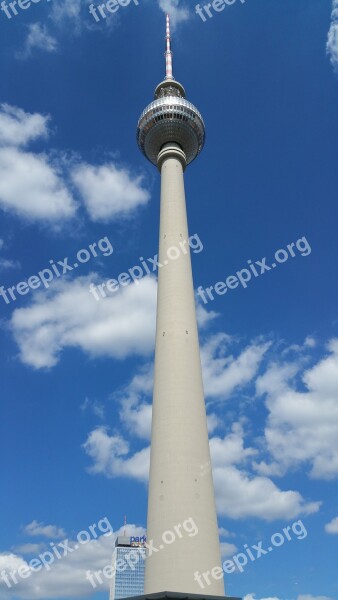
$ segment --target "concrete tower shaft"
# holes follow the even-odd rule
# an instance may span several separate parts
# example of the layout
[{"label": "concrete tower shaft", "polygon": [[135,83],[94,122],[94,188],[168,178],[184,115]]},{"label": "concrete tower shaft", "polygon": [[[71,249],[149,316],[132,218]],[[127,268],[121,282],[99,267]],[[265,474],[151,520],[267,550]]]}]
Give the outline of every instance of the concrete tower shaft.
[{"label": "concrete tower shaft", "polygon": [[[200,357],[190,253],[180,255],[176,260],[168,260],[171,247],[180,248],[181,243],[188,240],[188,233],[182,161],[182,151],[172,143],[162,149],[159,159],[161,167],[161,205],[159,259],[162,264],[168,263],[159,271],[158,288],[153,409],[147,531],[148,539],[153,539],[156,548],[165,545],[164,549],[146,559],[145,594],[166,590],[191,593],[201,593],[201,588],[194,578],[194,571],[201,573],[221,564],[220,551],[208,437]],[[191,518],[196,525],[199,533],[190,537],[186,532],[171,545],[163,544],[162,536],[165,531],[175,531],[174,527]],[[212,585],[208,587],[208,594],[224,596],[223,580],[211,579]]]}]

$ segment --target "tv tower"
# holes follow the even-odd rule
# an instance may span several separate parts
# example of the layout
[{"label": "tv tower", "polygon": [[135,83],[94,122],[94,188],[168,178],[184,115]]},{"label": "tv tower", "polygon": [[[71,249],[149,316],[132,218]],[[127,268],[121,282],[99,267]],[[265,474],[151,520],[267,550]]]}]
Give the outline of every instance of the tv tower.
[{"label": "tv tower", "polygon": [[[159,248],[159,261],[163,266],[158,273],[157,313],[150,471],[147,526],[147,537],[158,551],[146,558],[145,595],[163,591],[220,596],[224,596],[223,573],[219,579],[212,577],[204,592],[194,577],[195,572],[203,573],[221,565],[219,538],[211,466],[195,307],[194,292],[189,245],[183,172],[202,150],[205,138],[205,126],[201,115],[195,106],[186,100],[184,87],[173,77],[169,15],[166,20],[166,77],[156,87],[154,100],[145,108],[138,122],[137,139],[140,150],[159,169],[161,176],[161,194]],[[182,525],[190,519],[196,524],[199,533],[189,536]],[[175,532],[174,543],[164,543],[165,532]]]}]

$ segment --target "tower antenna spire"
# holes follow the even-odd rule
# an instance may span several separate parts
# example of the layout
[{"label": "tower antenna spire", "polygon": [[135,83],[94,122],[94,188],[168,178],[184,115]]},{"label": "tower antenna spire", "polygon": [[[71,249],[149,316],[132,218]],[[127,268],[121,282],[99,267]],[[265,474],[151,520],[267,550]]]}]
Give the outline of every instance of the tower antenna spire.
[{"label": "tower antenna spire", "polygon": [[170,20],[169,14],[167,14],[166,17],[166,50],[165,54],[166,62],[166,75],[165,79],[168,80],[172,80],[174,79],[173,74],[173,56],[171,46]]}]

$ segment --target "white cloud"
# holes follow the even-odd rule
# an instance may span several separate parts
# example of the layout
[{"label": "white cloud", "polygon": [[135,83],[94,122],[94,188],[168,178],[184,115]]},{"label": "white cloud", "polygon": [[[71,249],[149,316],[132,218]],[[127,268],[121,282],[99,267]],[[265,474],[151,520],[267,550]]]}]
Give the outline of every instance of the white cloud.
[{"label": "white cloud", "polygon": [[9,270],[20,268],[21,265],[20,265],[19,261],[14,260],[10,259],[5,259],[7,258],[0,257],[0,272],[4,271]]},{"label": "white cloud", "polygon": [[[21,268],[21,265],[19,261],[14,259],[4,258],[6,257],[0,257],[0,272]],[[5,242],[1,237],[0,240],[0,252],[5,246]],[[1,112],[0,114],[0,120],[1,118]],[[0,125],[0,129],[1,131],[1,127]]]},{"label": "white cloud", "polygon": [[244,433],[240,424],[234,424],[231,433],[223,439],[217,438],[211,438],[210,443],[217,507],[219,514],[236,519],[250,517],[257,517],[270,522],[275,519],[289,519],[294,518],[301,514],[310,514],[319,510],[320,502],[306,503],[297,491],[282,491],[268,477],[253,476],[249,473],[245,463],[258,452],[252,448],[244,448]]},{"label": "white cloud", "polygon": [[[302,595],[298,595],[297,600],[333,600],[326,596],[322,596]],[[250,593],[246,595],[245,595],[243,599],[244,600],[259,600],[254,593]],[[259,599],[261,600],[280,600],[279,598],[275,597],[266,597],[264,598]]]},{"label": "white cloud", "polygon": [[121,422],[126,428],[131,433],[139,438],[149,440],[151,431],[152,409],[150,401],[152,395],[153,383],[153,366],[150,364],[146,364],[139,373],[135,375],[130,383],[116,395],[120,403],[121,407],[119,414]]},{"label": "white cloud", "polygon": [[[216,502],[219,514],[235,519],[251,517],[256,517],[268,521],[276,519],[291,519],[303,514],[307,515],[317,511],[320,503],[316,502],[306,503],[297,491],[281,491],[268,477],[259,477],[250,475],[246,469],[245,464],[248,459],[256,454],[256,450],[244,447],[242,427],[238,424],[234,424],[232,433],[223,439],[213,437],[210,442],[216,498]],[[99,474],[109,477],[126,477],[143,482],[148,481],[150,448],[146,447],[132,454],[129,442],[119,434],[114,433],[110,434],[107,427],[98,427],[89,434],[83,448],[92,460],[92,464],[88,471],[93,474]],[[223,550],[232,553],[232,546],[226,545]],[[203,468],[200,475],[203,476]]]},{"label": "white cloud", "polygon": [[11,212],[31,220],[44,220],[52,222],[73,216],[77,207],[62,180],[60,167],[55,163],[51,162],[46,155],[27,152],[20,147],[40,138],[47,138],[49,117],[38,114],[29,114],[16,107],[3,104],[0,109],[0,149],[0,206],[3,210]]},{"label": "white cloud", "polygon": [[84,412],[88,410],[89,410],[97,417],[103,420],[105,418],[105,414],[104,405],[96,400],[90,400],[87,396],[84,401],[80,406],[80,409]]},{"label": "white cloud", "polygon": [[[266,443],[273,460],[271,473],[279,470],[281,475],[289,468],[310,464],[310,474],[312,478],[329,480],[338,476],[338,399],[337,395],[338,383],[338,339],[333,339],[328,345],[328,354],[316,364],[302,373],[302,381],[305,391],[297,391],[296,376],[302,369],[302,362],[289,364],[272,364],[263,376],[257,379],[257,394],[266,394],[266,403],[269,413],[265,434]],[[270,466],[263,463],[258,469],[262,468],[267,475]]]},{"label": "white cloud", "polygon": [[297,600],[332,600],[332,599],[326,596],[316,596],[305,594],[307,595],[299,595],[297,598]]},{"label": "white cloud", "polygon": [[14,553],[22,555],[27,555],[38,554],[44,547],[45,549],[45,543],[26,543],[12,548]]},{"label": "white cloud", "polygon": [[316,342],[315,338],[311,336],[307,336],[304,342],[305,347],[310,348],[315,348],[316,346]]},{"label": "white cloud", "polygon": [[59,22],[63,21],[66,19],[77,22],[80,16],[81,6],[84,0],[53,0],[51,16],[54,21]]},{"label": "white cloud", "polygon": [[232,533],[228,530],[223,527],[219,527],[218,530],[220,538],[224,537],[228,538],[229,537],[236,537],[236,534]]},{"label": "white cloud", "polygon": [[105,25],[110,32],[112,27],[120,22],[120,9],[111,14],[108,10],[104,12],[106,19],[98,13],[100,20],[99,27],[90,13],[88,9],[89,5],[92,4],[91,0],[53,0],[50,13],[50,17],[53,23],[54,27],[64,31],[66,27],[71,27],[73,34],[80,35],[83,31],[90,30],[97,32],[107,31],[101,28]]},{"label": "white cloud", "polygon": [[249,447],[247,448],[244,447],[244,432],[240,423],[233,423],[231,433],[223,438],[215,437],[211,439],[210,446],[213,464],[215,466],[222,466],[226,464],[236,464],[241,463],[250,457],[256,455],[257,450]]},{"label": "white cloud", "polygon": [[221,542],[220,544],[222,560],[228,557],[232,557],[236,553],[238,549],[236,545],[228,542]]},{"label": "white cloud", "polygon": [[201,349],[201,357],[203,369],[203,376],[205,392],[208,398],[227,399],[234,390],[242,387],[250,382],[257,373],[261,362],[270,345],[269,343],[253,343],[248,346],[235,358],[230,352],[230,346],[231,338],[223,332],[208,339]]},{"label": "white cloud", "polygon": [[0,146],[25,146],[30,142],[42,137],[47,138],[49,134],[48,125],[50,117],[36,113],[32,114],[28,113],[17,107],[6,104],[0,104]]},{"label": "white cloud", "polygon": [[162,10],[170,15],[171,21],[174,28],[178,23],[185,21],[189,18],[189,13],[188,9],[184,6],[182,6],[182,2],[179,0],[158,0],[159,5]]},{"label": "white cloud", "polygon": [[[121,422],[126,428],[130,432],[139,438],[149,440],[151,432],[151,427],[152,411],[151,400],[153,388],[153,364],[146,364],[133,378],[130,383],[121,390],[115,395],[121,406],[119,414]],[[207,416],[208,430],[210,435],[221,423],[220,419],[216,414],[212,413]]]},{"label": "white cloud", "polygon": [[[90,469],[91,473],[100,473],[110,477],[125,475],[143,481],[147,481],[149,468],[149,448],[142,449],[141,459],[145,461],[141,472],[134,466],[138,464],[140,456],[137,452],[136,457],[130,456],[130,444],[119,435],[109,435],[107,427],[99,427],[90,433],[84,446],[87,453],[93,460],[93,465]],[[113,395],[114,399],[118,401],[120,405],[119,415],[121,423],[129,433],[141,439],[150,440],[152,412],[151,399],[153,384],[153,369],[152,364],[145,364],[126,386]]]},{"label": "white cloud", "polygon": [[[92,3],[91,0],[53,0],[50,6],[49,17],[54,29],[53,33],[57,36],[60,30],[65,31],[66,27],[71,29],[73,35],[80,35],[83,31],[90,30],[105,32],[106,28],[102,29],[103,24],[110,30],[120,22],[121,11],[118,11],[113,14],[106,11],[106,18],[100,16],[100,28],[97,28],[97,24],[88,11],[88,6]],[[45,24],[38,22],[30,25],[28,34],[25,43],[24,51],[16,53],[17,58],[28,58],[34,49],[43,50],[47,52],[55,52],[58,48],[58,42],[55,36],[51,34]],[[181,0],[157,0],[158,5],[166,14],[168,11],[171,17],[172,29],[174,29],[176,25],[189,19],[190,15],[188,8],[182,4]],[[133,2],[129,5],[135,7]],[[165,26],[163,22],[163,32]]]},{"label": "white cloud", "polygon": [[145,482],[148,480],[149,470],[150,447],[147,447],[133,454],[130,453],[130,445],[121,435],[117,434],[110,435],[107,428],[103,427],[99,427],[91,432],[83,446],[85,451],[93,459],[93,465],[87,470],[92,474],[101,474],[107,477],[128,477],[138,481]]},{"label": "white cloud", "polygon": [[63,538],[66,536],[66,532],[61,528],[54,525],[46,525],[41,522],[34,520],[22,529],[26,534],[33,537],[38,536],[42,536],[44,537],[57,539],[58,538]]},{"label": "white cloud", "polygon": [[64,185],[56,167],[49,163],[48,158],[43,155],[36,155],[11,148],[1,148],[0,153],[0,206],[6,211],[13,212],[28,219],[54,221],[74,216],[76,206],[68,191]]},{"label": "white cloud", "polygon": [[338,534],[338,517],[334,517],[329,523],[325,524],[325,531],[330,534]]},{"label": "white cloud", "polygon": [[[258,367],[258,362],[265,351],[265,346],[248,346],[237,359],[230,355],[226,358],[216,358],[217,351],[223,352],[223,341],[230,342],[230,338],[225,334],[219,334],[208,339],[202,349],[202,365],[206,394],[210,396],[211,389],[223,395],[228,395],[238,386],[243,385],[252,378]],[[150,439],[151,421],[151,406],[152,382],[153,374],[152,365],[147,365],[142,372],[138,373],[126,387],[119,392],[118,398],[121,404],[120,417],[122,423],[135,435],[143,439]],[[223,423],[216,414],[212,413],[207,416],[209,434]],[[199,313],[199,325],[207,323],[208,319]]]},{"label": "white cloud", "polygon": [[[156,295],[156,281],[152,278],[145,278],[138,284],[124,288],[114,296],[97,303],[89,292],[89,285],[95,276],[79,278],[72,282],[60,281],[45,294],[37,295],[31,307],[13,312],[12,327],[24,362],[37,368],[55,365],[63,348],[77,347],[91,356],[111,356],[115,358],[123,358],[131,354],[145,355],[153,350]],[[318,510],[320,502],[307,503],[297,491],[280,489],[266,476],[253,476],[250,472],[249,463],[259,454],[256,449],[244,446],[244,433],[241,425],[235,424],[231,433],[223,438],[215,437],[211,439],[211,447],[217,503],[220,514],[235,518],[254,516],[268,521],[279,518],[293,518],[301,514],[310,514]],[[109,477],[124,476],[146,482],[148,474],[149,447],[133,454],[127,440],[120,434],[110,433],[107,427],[98,427],[90,433],[84,445],[85,450],[92,460],[91,473],[100,473]],[[229,358],[213,356],[220,343],[230,344],[230,337],[223,334],[206,343],[208,351],[209,382],[215,380],[214,390],[219,390],[219,381],[223,381],[227,394],[256,375],[259,364],[269,344],[251,344],[235,358],[231,354]],[[120,413],[121,424],[142,439],[149,439],[151,418],[150,398],[152,383],[152,370],[146,365],[118,395],[121,406]],[[262,394],[265,390],[283,392],[286,386],[285,379],[289,380],[297,371],[297,365],[280,369],[269,368],[265,375],[258,380],[257,388]],[[335,387],[329,376],[334,363],[311,369],[304,376],[304,380],[314,389],[319,385],[331,394]],[[333,341],[330,346],[333,351],[336,347]],[[216,360],[216,366],[212,365],[212,360]],[[226,378],[222,372],[222,366],[226,373]]]},{"label": "white cloud", "polygon": [[[211,437],[210,443],[218,513],[234,519],[255,517],[268,521],[276,519],[291,519],[303,514],[307,515],[318,511],[321,502],[308,502],[295,490],[281,490],[268,476],[252,475],[252,463],[261,452],[255,448],[245,445],[243,425],[235,422],[230,433],[222,438],[218,436]],[[90,472],[103,474],[110,477],[126,476],[146,482],[148,471],[148,447],[133,455],[128,442],[120,435],[110,434],[107,428],[99,428],[90,433],[85,446],[87,452],[94,461]],[[150,365],[146,365],[125,388],[115,395],[121,406],[120,413],[121,422],[127,430],[142,439],[149,440],[151,421],[151,406],[149,401],[152,384],[152,373]],[[218,417],[212,413],[210,427],[218,427]],[[231,363],[239,360],[231,356],[225,367],[231,371]],[[210,469],[210,465],[201,465],[201,474]],[[230,338],[222,333],[221,339],[230,344]],[[139,471],[140,457],[143,461],[143,470]],[[212,338],[210,343],[211,347],[219,342]],[[263,343],[258,356],[265,350]],[[276,378],[272,377],[269,379],[275,383]],[[252,350],[252,344],[247,347]],[[217,376],[221,376],[220,369]],[[236,376],[235,383],[239,382]]]},{"label": "white cloud", "polygon": [[[37,220],[54,221],[71,217],[75,214],[77,206],[63,179],[66,168],[70,169],[70,178],[77,189],[92,220],[97,221],[106,221],[129,216],[138,208],[146,204],[150,198],[150,194],[143,186],[143,175],[134,176],[125,168],[121,168],[112,163],[96,166],[82,163],[68,167],[62,157],[52,160],[45,154],[40,154],[24,151],[22,147],[40,138],[47,138],[49,134],[49,116],[27,113],[21,109],[3,103],[0,107],[0,207],[7,211],[13,212],[28,219]],[[206,320],[213,317],[202,311],[201,316]]]},{"label": "white cloud", "polygon": [[285,348],[282,352],[282,357],[290,352],[299,353],[305,353],[307,349],[312,349],[316,347],[316,342],[315,338],[311,336],[307,336],[304,341],[303,345],[297,344],[293,344]]},{"label": "white cloud", "polygon": [[282,491],[268,477],[253,476],[241,469],[230,465],[213,469],[217,505],[219,514],[236,519],[255,517],[268,521],[272,521],[276,519],[291,519],[303,514],[307,515],[318,511],[320,503],[316,502],[306,503],[299,492],[293,491]]},{"label": "white cloud", "polygon": [[[22,362],[35,368],[53,367],[57,364],[64,349],[71,348],[78,348],[91,357],[111,357],[117,359],[123,359],[131,355],[147,356],[153,351],[155,335],[157,282],[154,277],[148,276],[126,287],[122,287],[112,295],[97,301],[90,291],[90,285],[99,283],[97,275],[93,274],[85,277],[80,277],[73,280],[55,280],[49,289],[36,292],[31,306],[14,310],[11,320],[10,326],[20,351],[19,355]],[[129,411],[129,417],[142,437],[147,437],[146,432],[150,422],[150,409],[145,406],[138,406],[137,396],[142,390],[138,389],[139,381],[135,380],[125,392],[126,399],[124,407],[126,420]],[[139,426],[135,423],[139,419]]]},{"label": "white cloud", "polygon": [[267,597],[259,599],[255,597],[255,594],[249,593],[250,594],[245,595],[243,599],[244,600],[279,600],[279,598],[275,597]]},{"label": "white cloud", "polygon": [[31,54],[34,49],[42,50],[48,52],[56,52],[58,45],[57,40],[49,34],[46,25],[38,22],[28,25],[28,34],[26,39],[24,48],[23,52],[17,54],[18,58],[27,58]]},{"label": "white cloud", "polygon": [[122,216],[127,216],[141,206],[145,205],[150,200],[150,193],[142,186],[143,176],[133,177],[128,170],[118,167],[112,163],[100,166],[94,166],[84,163],[74,167],[72,174],[72,178],[80,193],[87,210],[90,216],[93,221],[103,221],[112,220]]},{"label": "white cloud", "polygon": [[142,439],[150,439],[152,412],[152,405],[145,402],[137,402],[138,399],[133,400],[130,396],[124,403],[120,415],[121,420],[126,426],[128,430],[133,431],[134,435]]},{"label": "white cloud", "polygon": [[[95,591],[86,577],[88,571],[92,572],[111,564],[116,536],[122,534],[124,528],[120,528],[114,535],[105,535],[92,540],[85,544],[79,545],[77,550],[54,562],[49,571],[44,568],[37,572],[32,572],[28,578],[22,579],[18,576],[18,584],[8,588],[4,581],[0,581],[0,600],[20,599],[27,600],[47,600],[53,598],[81,598],[92,595],[94,591],[108,593],[110,580],[104,577],[102,579],[102,585],[97,584]],[[16,571],[21,566],[27,566],[29,559],[25,560],[21,556],[8,552],[0,554],[0,571]],[[145,534],[145,528],[133,524],[127,524],[128,535],[136,535],[140,536]],[[73,548],[77,540],[69,540],[69,546]],[[60,548],[61,557],[63,552]]]},{"label": "white cloud", "polygon": [[211,310],[210,311],[205,308],[201,303],[197,296],[196,298],[196,314],[199,327],[202,328],[207,327],[210,322],[219,316],[219,313],[217,313]]},{"label": "white cloud", "polygon": [[217,428],[223,425],[223,423],[222,419],[215,414],[211,413],[207,415],[207,423],[208,431],[209,435],[214,432]]},{"label": "white cloud", "polygon": [[[88,290],[93,275],[76,279],[70,283],[66,281],[60,282],[45,295],[37,296],[31,307],[13,312],[12,327],[24,362],[37,368],[56,364],[63,349],[76,346],[91,356],[109,356],[120,359],[133,354],[146,355],[153,350],[156,295],[156,281],[152,278],[145,278],[138,284],[124,288],[114,296],[97,303]],[[215,437],[211,439],[211,448],[217,505],[220,514],[233,518],[257,517],[269,521],[280,518],[289,519],[302,514],[310,514],[318,510],[320,502],[306,502],[298,492],[293,490],[282,491],[268,476],[268,471],[258,476],[251,475],[250,463],[257,458],[258,450],[244,445],[244,433],[241,425],[235,424],[230,434],[223,438]],[[89,434],[84,446],[86,452],[92,459],[91,473],[114,477],[123,476],[146,482],[148,474],[149,447],[133,454],[127,440],[120,434],[110,433],[107,427],[98,427]],[[218,394],[222,380],[227,394],[240,385],[251,380],[257,373],[259,363],[267,350],[269,344],[250,344],[235,358],[231,354],[228,358],[213,356],[220,343],[230,344],[230,337],[222,334],[205,344],[208,349],[209,387],[211,381]],[[147,364],[116,397],[120,403],[120,419],[125,428],[140,438],[148,440],[150,435],[152,372]],[[289,379],[298,369],[294,365],[281,370],[271,368],[258,380],[257,387],[261,394],[265,389],[283,391],[285,387],[285,378]],[[322,373],[322,367],[309,370],[304,378],[314,389],[319,383],[330,393],[336,388],[328,376],[327,365]],[[211,419],[211,429],[218,424],[217,417]],[[288,412],[290,419],[294,413],[292,410]],[[333,342],[330,347],[336,348]],[[222,367],[226,374],[224,378]]]},{"label": "white cloud", "polygon": [[62,280],[55,281],[54,286],[45,292],[37,293],[30,307],[17,309],[12,313],[11,328],[20,350],[21,361],[35,368],[52,367],[59,361],[61,352],[67,348],[78,348],[91,357],[107,356],[121,360],[132,355],[146,355],[152,352],[155,334],[156,280],[150,277],[143,278],[138,284],[131,284],[127,287],[122,288],[113,296],[97,302],[89,290],[90,283],[98,280],[96,275],[78,278],[72,281]]},{"label": "white cloud", "polygon": [[333,0],[332,7],[331,19],[331,23],[328,34],[326,50],[330,58],[331,63],[335,71],[338,71],[338,0]]}]

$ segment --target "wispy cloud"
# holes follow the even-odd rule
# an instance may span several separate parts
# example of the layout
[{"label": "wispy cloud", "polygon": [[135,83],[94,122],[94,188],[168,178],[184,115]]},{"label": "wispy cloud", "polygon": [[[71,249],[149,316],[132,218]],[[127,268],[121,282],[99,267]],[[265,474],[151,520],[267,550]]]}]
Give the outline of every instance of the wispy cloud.
[{"label": "wispy cloud", "polygon": [[171,18],[172,25],[175,27],[178,23],[188,20],[190,15],[188,8],[182,4],[181,0],[158,0],[159,6],[164,12],[169,14]]},{"label": "wispy cloud", "polygon": [[95,416],[102,420],[105,418],[105,412],[103,404],[99,402],[96,400],[92,400],[87,397],[86,397],[83,403],[81,404],[80,409],[84,412],[88,411],[92,412]]},{"label": "wispy cloud", "polygon": [[338,73],[338,0],[333,0],[331,18],[331,23],[328,34],[326,50],[330,58],[331,63],[336,73]]},{"label": "wispy cloud", "polygon": [[27,58],[32,54],[33,50],[42,50],[46,52],[55,52],[58,47],[58,43],[56,39],[51,35],[48,32],[46,25],[37,22],[29,25],[28,28],[28,33],[25,42],[24,49],[20,52],[17,53],[17,58],[23,59]]},{"label": "wispy cloud", "polygon": [[297,598],[297,600],[333,600],[333,599],[326,596],[315,596],[308,594],[304,594],[306,595],[299,595]]},{"label": "wispy cloud", "polygon": [[9,146],[20,147],[25,146],[29,143],[39,138],[48,138],[49,134],[49,122],[50,118],[48,115],[44,115],[37,113],[28,113],[16,106],[12,106],[5,103],[0,105],[0,146]]},{"label": "wispy cloud", "polygon": [[54,539],[60,539],[66,536],[66,533],[63,528],[60,528],[54,525],[45,525],[44,523],[33,520],[32,522],[25,526],[23,530],[26,534],[34,537],[39,536]]},{"label": "wispy cloud", "polygon": [[338,517],[334,517],[329,523],[325,524],[325,529],[326,533],[333,534],[338,534]]},{"label": "wispy cloud", "polygon": [[21,265],[20,265],[19,261],[14,260],[0,257],[0,272],[20,268]]}]

